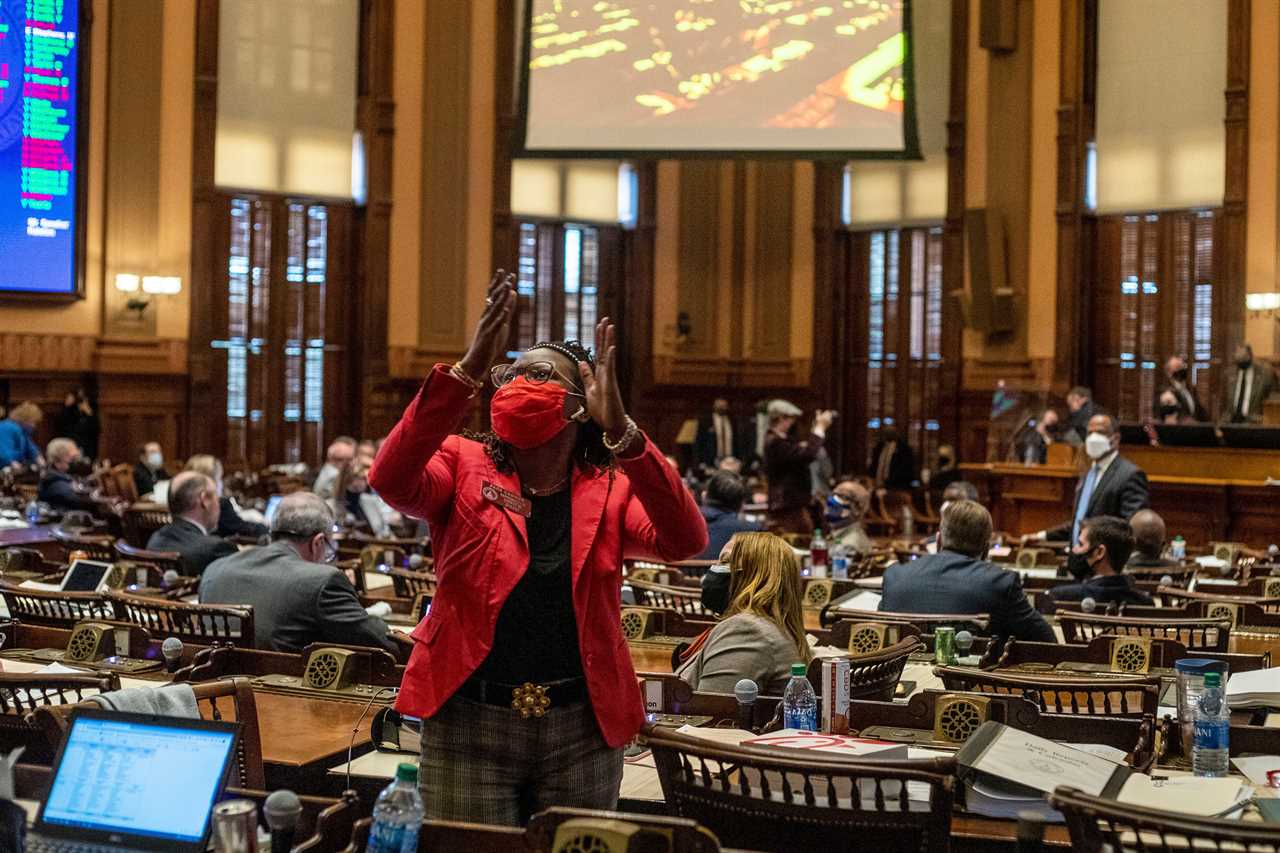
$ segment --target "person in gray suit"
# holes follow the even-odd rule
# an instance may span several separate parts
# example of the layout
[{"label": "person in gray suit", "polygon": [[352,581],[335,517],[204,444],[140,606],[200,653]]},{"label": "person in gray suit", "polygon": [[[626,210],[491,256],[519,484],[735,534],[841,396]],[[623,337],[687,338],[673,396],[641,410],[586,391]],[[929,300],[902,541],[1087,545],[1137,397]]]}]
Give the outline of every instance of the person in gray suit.
[{"label": "person in gray suit", "polygon": [[295,492],[283,498],[271,522],[271,545],[245,550],[212,563],[205,571],[199,590],[200,603],[253,605],[255,620],[255,637],[258,648],[295,653],[314,641],[369,646],[398,651],[383,620],[367,613],[361,605],[354,587],[342,571],[329,564],[337,553],[331,537],[335,522],[328,504],[312,492]]},{"label": "person in gray suit", "polygon": [[169,482],[168,504],[174,521],[152,533],[147,543],[148,550],[179,553],[182,560],[183,574],[190,576],[201,575],[209,564],[222,557],[236,553],[237,546],[229,540],[212,534],[218,528],[221,512],[216,484],[209,476],[193,471],[184,471]]},{"label": "person in gray suit", "polygon": [[939,532],[940,551],[909,562],[892,565],[885,570],[880,610],[885,612],[918,613],[989,614],[991,635],[1035,642],[1057,642],[1056,635],[1044,618],[1032,608],[1024,592],[1018,572],[997,567],[985,559],[992,533],[992,519],[986,508],[972,500],[956,500],[948,503],[943,510]]}]

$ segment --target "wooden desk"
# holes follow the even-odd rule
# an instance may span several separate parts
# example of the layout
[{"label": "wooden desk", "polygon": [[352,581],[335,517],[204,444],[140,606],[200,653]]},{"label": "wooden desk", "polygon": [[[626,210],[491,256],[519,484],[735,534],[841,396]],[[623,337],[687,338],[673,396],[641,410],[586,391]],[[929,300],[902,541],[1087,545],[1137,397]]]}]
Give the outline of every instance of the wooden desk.
[{"label": "wooden desk", "polygon": [[22,528],[13,528],[0,530],[0,548],[11,547],[19,547],[28,548],[40,551],[46,560],[53,562],[63,562],[63,550],[60,544],[53,536],[53,525],[39,525],[34,527]]},{"label": "wooden desk", "polygon": [[671,657],[672,649],[655,645],[645,646],[638,646],[634,644],[628,644],[634,668],[637,672],[666,673],[673,672]]},{"label": "wooden desk", "polygon": [[[1263,550],[1276,539],[1274,502],[1280,497],[1280,488],[1265,486],[1262,480],[1229,479],[1148,473],[1151,507],[1165,519],[1170,535],[1181,534],[1191,546],[1203,546],[1212,541],[1238,541]],[[966,477],[976,485],[992,513],[996,529],[1015,535],[1023,535],[1056,526],[1070,520],[1079,472],[1069,467],[989,463],[961,465]],[[1234,475],[1229,459],[1221,455],[1250,452],[1221,449],[1147,448],[1151,450],[1193,456],[1212,450],[1218,455],[1210,459],[1219,474]]]}]

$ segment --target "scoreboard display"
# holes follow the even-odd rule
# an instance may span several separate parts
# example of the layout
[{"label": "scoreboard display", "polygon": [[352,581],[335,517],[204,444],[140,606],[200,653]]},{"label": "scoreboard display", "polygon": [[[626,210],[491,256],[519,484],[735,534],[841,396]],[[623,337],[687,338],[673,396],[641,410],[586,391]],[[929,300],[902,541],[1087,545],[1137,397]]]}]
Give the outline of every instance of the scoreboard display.
[{"label": "scoreboard display", "polygon": [[81,165],[78,161],[80,90],[80,6],[85,0],[0,0],[0,294],[44,295],[73,297],[79,294],[79,262],[80,196],[77,190]]}]

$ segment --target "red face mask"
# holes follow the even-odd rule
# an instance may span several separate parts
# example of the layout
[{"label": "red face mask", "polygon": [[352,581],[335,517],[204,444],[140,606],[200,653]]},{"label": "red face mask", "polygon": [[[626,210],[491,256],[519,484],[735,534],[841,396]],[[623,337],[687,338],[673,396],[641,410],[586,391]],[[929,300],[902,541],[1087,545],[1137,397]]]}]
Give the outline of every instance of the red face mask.
[{"label": "red face mask", "polygon": [[528,449],[545,444],[559,434],[569,423],[565,416],[565,401],[569,391],[556,382],[532,384],[523,376],[517,376],[514,380],[498,389],[492,398],[490,406],[491,420],[494,431],[501,440],[519,449]]}]

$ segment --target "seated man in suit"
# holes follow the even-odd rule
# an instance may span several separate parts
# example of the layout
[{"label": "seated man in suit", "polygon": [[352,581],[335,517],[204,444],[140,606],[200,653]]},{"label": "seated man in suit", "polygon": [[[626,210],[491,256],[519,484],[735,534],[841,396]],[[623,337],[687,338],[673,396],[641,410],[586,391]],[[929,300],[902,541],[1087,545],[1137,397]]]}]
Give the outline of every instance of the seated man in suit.
[{"label": "seated man in suit", "polygon": [[1153,409],[1159,421],[1176,423],[1197,422],[1205,422],[1209,420],[1208,414],[1198,397],[1195,387],[1191,382],[1189,370],[1185,360],[1180,356],[1175,355],[1168,359],[1165,366],[1165,382],[1154,392]]},{"label": "seated man in suit", "polygon": [[55,438],[47,445],[46,456],[48,466],[38,485],[37,499],[58,510],[76,510],[94,512],[100,503],[94,497],[90,488],[82,481],[70,473],[82,460],[82,454],[75,442],[68,438]]},{"label": "seated man in suit", "polygon": [[133,474],[135,484],[139,497],[143,497],[154,492],[158,483],[169,480],[170,476],[165,468],[165,462],[162,449],[158,442],[150,441],[138,449],[138,460],[135,465]]},{"label": "seated man in suit", "polygon": [[1133,578],[1116,568],[1126,566],[1134,545],[1134,538],[1128,522],[1112,516],[1100,516],[1086,519],[1081,526],[1079,542],[1073,549],[1073,555],[1079,554],[1092,574],[1079,583],[1056,586],[1049,591],[1049,599],[1054,602],[1067,601],[1081,601],[1090,597],[1098,604],[1133,604],[1149,606],[1154,603],[1151,597],[1135,588]]},{"label": "seated man in suit", "polygon": [[202,579],[199,592],[201,602],[215,604],[248,604],[254,607],[256,643],[259,648],[295,653],[314,641],[371,646],[397,651],[384,621],[366,612],[345,573],[330,564],[336,555],[333,515],[328,504],[312,492],[295,492],[283,498],[271,520],[271,545],[245,550],[211,564]]},{"label": "seated man in suit", "polygon": [[733,418],[728,400],[723,398],[716,398],[713,403],[711,415],[699,419],[694,448],[694,461],[708,470],[715,470],[723,459],[733,457],[745,463],[750,461],[753,451],[747,445],[747,430]]},{"label": "seated man in suit", "polygon": [[1179,561],[1163,557],[1166,540],[1166,526],[1160,515],[1149,509],[1143,509],[1134,514],[1129,523],[1135,542],[1135,547],[1124,569],[1144,572],[1181,566]]},{"label": "seated man in suit", "polygon": [[871,495],[865,487],[853,480],[845,480],[836,485],[826,504],[826,520],[830,529],[829,545],[842,544],[858,555],[863,556],[870,554],[874,546],[864,527],[865,516],[870,507]]},{"label": "seated man in suit", "polygon": [[173,521],[153,533],[147,543],[148,550],[175,552],[181,554],[184,573],[189,576],[201,575],[210,563],[219,558],[236,552],[237,548],[232,542],[211,534],[217,529],[220,517],[220,507],[216,485],[210,477],[194,471],[184,471],[172,479],[168,493],[168,502]]},{"label": "seated man in suit", "polygon": [[[1078,543],[1080,527],[1084,519],[1099,516],[1116,516],[1127,522],[1138,510],[1149,507],[1148,484],[1146,474],[1132,462],[1119,454],[1119,431],[1115,418],[1100,412],[1090,419],[1085,446],[1086,452],[1092,463],[1077,484],[1072,519],[1055,528],[1026,536],[1029,541],[1067,541],[1073,546]],[[1083,580],[1090,573],[1081,558],[1072,551],[1067,564],[1076,580]]]},{"label": "seated man in suit", "polygon": [[716,559],[721,550],[736,533],[760,531],[761,525],[741,519],[739,514],[747,495],[747,488],[741,477],[727,471],[718,471],[709,480],[703,497],[701,511],[708,528],[709,544],[697,559]]},{"label": "seated man in suit", "polygon": [[885,571],[880,611],[922,613],[989,614],[991,635],[999,637],[1011,636],[1024,641],[1057,642],[1055,634],[1044,618],[1031,607],[1023,590],[1020,577],[1016,572],[998,567],[985,560],[992,533],[992,519],[985,507],[971,500],[950,501],[942,512],[939,535],[941,551],[912,561],[891,566]]}]

